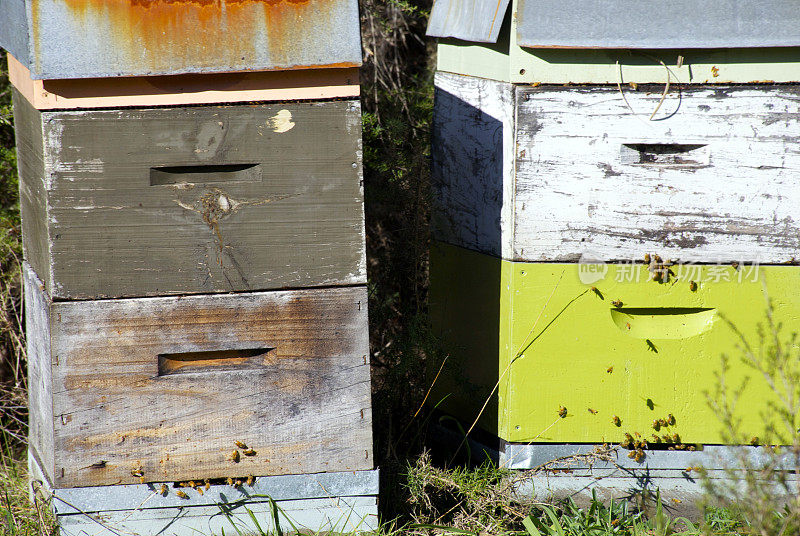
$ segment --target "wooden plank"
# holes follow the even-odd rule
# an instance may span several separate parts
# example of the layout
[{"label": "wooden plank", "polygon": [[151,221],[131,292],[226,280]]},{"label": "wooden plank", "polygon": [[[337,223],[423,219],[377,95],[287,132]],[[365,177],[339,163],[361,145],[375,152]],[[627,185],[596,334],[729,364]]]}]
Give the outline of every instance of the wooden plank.
[{"label": "wooden plank", "polygon": [[[366,288],[354,287],[242,294],[50,303],[51,334],[55,439],[55,474],[46,475],[56,488],[139,482],[138,469],[147,481],[183,480],[372,469],[372,460]],[[159,375],[159,354],[214,352],[246,349],[263,349],[259,360],[218,369],[199,367],[194,371]],[[257,453],[250,457],[233,442],[242,441]],[[240,451],[238,463],[229,458],[234,450]]]},{"label": "wooden plank", "polygon": [[237,291],[366,283],[361,174],[360,110],[358,101],[328,101],[324,102],[93,111],[43,112],[48,224],[50,257],[48,265],[31,256],[36,273],[53,271],[48,290],[55,298],[74,299]]},{"label": "wooden plank", "polygon": [[28,369],[28,439],[30,456],[36,459],[37,463],[49,474],[54,473],[55,461],[54,415],[53,400],[53,382],[51,364],[50,329],[50,308],[41,287],[41,283],[26,265],[23,276],[25,307],[26,342]]},{"label": "wooden plank", "polygon": [[[649,252],[684,261],[784,263],[800,256],[800,229],[794,212],[800,201],[800,187],[795,179],[800,169],[800,92],[790,86],[691,87],[670,92],[653,121],[647,120],[661,98],[657,87],[625,92],[626,102],[615,87],[569,88],[520,87],[517,94],[518,111],[514,250],[513,259],[533,261],[576,261],[586,252],[604,260],[634,260]],[[663,159],[654,155],[667,152]]]},{"label": "wooden plank", "polygon": [[23,244],[23,255],[32,265],[37,267],[39,278],[49,286],[51,279],[49,264],[50,253],[48,235],[47,195],[48,179],[44,172],[43,136],[41,114],[36,110],[12,87],[12,91],[18,164],[20,207],[22,222]]},{"label": "wooden plank", "polygon": [[360,92],[358,67],[344,68],[308,69],[281,72],[261,71],[197,75],[197,74],[181,75],[50,80],[33,80],[28,69],[12,55],[8,53],[9,81],[38,110],[53,109],[120,108],[125,107],[296,100],[313,100],[352,97],[357,97]]},{"label": "wooden plank", "polygon": [[[58,515],[60,534],[64,536],[118,536],[122,534],[135,534],[139,536],[160,536],[164,534],[183,536],[230,533],[255,534],[270,534],[276,531],[272,503],[247,500],[232,504],[221,504],[212,506],[178,507],[103,513]],[[286,533],[295,533],[293,526],[302,534],[373,534],[378,528],[377,497],[336,497],[324,499],[308,499],[275,501],[279,528]]]},{"label": "wooden plank", "polygon": [[503,242],[501,237],[512,234],[513,212],[514,102],[512,85],[488,80],[437,72],[435,79],[436,89],[435,112],[432,137],[432,178],[436,207],[432,214],[432,233],[438,240],[499,255],[511,256],[510,241]]},{"label": "wooden plank", "polygon": [[[668,66],[672,83],[693,84],[716,83],[714,84],[771,82],[787,83],[800,81],[800,65],[798,48],[716,49],[632,52],[627,50],[599,49],[534,49],[520,47],[516,41],[516,32],[505,31],[496,44],[485,44],[453,39],[440,39],[437,49],[437,69],[441,71],[522,84],[566,84],[666,83],[667,71],[661,62]],[[683,58],[682,66],[677,65],[679,56]]]}]

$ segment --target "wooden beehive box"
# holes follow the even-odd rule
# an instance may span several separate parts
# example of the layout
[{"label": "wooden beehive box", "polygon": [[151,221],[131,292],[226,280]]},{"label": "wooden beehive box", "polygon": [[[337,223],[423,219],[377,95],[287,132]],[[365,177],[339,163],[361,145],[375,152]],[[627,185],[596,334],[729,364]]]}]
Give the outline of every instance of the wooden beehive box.
[{"label": "wooden beehive box", "polygon": [[368,353],[366,291],[365,286],[238,294],[52,302],[31,269],[25,266],[25,290],[28,301],[31,452],[53,488],[155,482],[323,472],[366,470],[373,468]]},{"label": "wooden beehive box", "polygon": [[667,79],[667,66],[672,83],[740,83],[760,81],[795,82],[800,80],[800,12],[791,0],[774,0],[756,3],[746,1],[686,0],[666,3],[649,0],[632,3],[623,1],[573,0],[566,2],[551,0],[436,0],[432,11],[427,35],[441,37],[437,51],[437,70],[517,83],[592,83],[596,84],[637,83],[664,83]]},{"label": "wooden beehive box", "polygon": [[108,110],[38,111],[17,94],[15,98],[16,129],[20,152],[21,199],[25,256],[54,299],[71,299],[239,291],[358,284],[366,283],[361,172],[360,109],[358,100],[119,109]]},{"label": "wooden beehive box", "polygon": [[[428,33],[440,37],[433,132],[433,184],[436,201],[432,212],[431,307],[432,321],[450,356],[435,389],[434,404],[470,425],[480,414],[480,427],[498,439],[508,467],[537,467],[537,443],[549,453],[575,443],[621,442],[624,433],[638,433],[655,443],[721,443],[724,439],[702,392],[713,388],[722,353],[733,357],[732,382],[749,373],[736,359],[738,339],[726,321],[735,325],[755,348],[759,348],[757,324],[765,320],[765,283],[774,304],[775,318],[788,326],[797,324],[800,308],[794,289],[800,275],[800,229],[793,214],[800,192],[792,178],[800,171],[800,110],[797,87],[772,83],[798,81],[796,13],[786,2],[774,2],[764,19],[744,24],[756,15],[748,8],[696,9],[698,19],[713,10],[715,27],[685,23],[686,1],[659,7],[657,19],[642,14],[656,9],[648,3],[603,2],[601,17],[598,2],[470,2],[437,0]],[[738,408],[744,423],[757,434],[765,428],[759,412],[771,390],[755,377]],[[661,268],[643,263],[645,254],[676,262],[666,282],[651,278]],[[666,430],[673,439],[651,438],[653,422],[671,414],[677,422]],[[758,24],[777,16],[774,33],[760,31]],[[758,41],[768,33],[773,42]]]}]

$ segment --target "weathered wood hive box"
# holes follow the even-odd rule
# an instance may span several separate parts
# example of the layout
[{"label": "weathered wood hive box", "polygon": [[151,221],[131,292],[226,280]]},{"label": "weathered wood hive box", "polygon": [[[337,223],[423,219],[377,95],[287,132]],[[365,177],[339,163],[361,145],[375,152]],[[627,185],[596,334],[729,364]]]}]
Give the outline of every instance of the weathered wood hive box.
[{"label": "weathered wood hive box", "polygon": [[[469,2],[469,9],[454,9],[465,2],[437,0],[428,32],[440,37],[433,134],[433,176],[436,201],[431,254],[431,306],[433,323],[451,357],[436,387],[440,407],[470,425],[479,415],[481,429],[500,440],[498,456],[508,467],[535,467],[552,457],[577,452],[575,444],[621,443],[625,433],[640,433],[656,451],[634,464],[683,481],[688,459],[686,449],[724,442],[721,422],[709,408],[703,391],[713,392],[722,353],[732,357],[731,383],[755,373],[738,362],[740,341],[727,323],[735,325],[752,346],[759,348],[758,323],[766,320],[765,285],[777,319],[790,330],[800,322],[800,300],[795,289],[800,277],[800,227],[794,214],[800,195],[794,178],[800,170],[800,90],[797,85],[771,83],[800,81],[797,48],[762,48],[766,45],[798,46],[798,25],[781,26],[798,15],[786,2],[773,2],[776,32],[759,32],[760,16],[717,6],[714,23],[742,31],[708,32],[702,23],[687,29],[671,10],[694,2],[659,7],[660,17],[650,19],[626,3],[603,2],[604,16],[594,14],[596,2],[513,2],[502,25],[508,2]],[[761,411],[772,394],[766,383],[753,379],[738,406],[744,427],[761,436],[765,426]],[[698,2],[691,12],[704,13],[711,3]],[[670,425],[652,429],[661,418]],[[585,47],[579,50],[533,47]],[[758,42],[761,34],[777,41]]]},{"label": "weathered wood hive box", "polygon": [[376,526],[377,474],[373,466],[358,69],[360,55],[357,2],[250,2],[222,7],[218,4],[129,2],[95,6],[58,1],[51,3],[12,1],[3,6],[0,43],[8,49],[19,157],[30,384],[30,466],[34,484],[51,495],[63,533],[191,534],[238,527],[257,531],[248,509],[266,531],[274,521],[270,501],[276,499],[283,524],[313,531],[366,531]]}]

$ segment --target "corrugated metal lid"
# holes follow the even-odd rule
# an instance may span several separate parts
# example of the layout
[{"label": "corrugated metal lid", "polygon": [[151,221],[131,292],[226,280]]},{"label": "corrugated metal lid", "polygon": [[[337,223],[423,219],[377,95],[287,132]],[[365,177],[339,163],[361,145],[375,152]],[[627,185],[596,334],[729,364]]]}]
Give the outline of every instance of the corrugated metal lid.
[{"label": "corrugated metal lid", "polygon": [[517,36],[519,45],[529,47],[678,49],[800,46],[800,3],[794,0],[519,0],[517,10],[518,17]]},{"label": "corrugated metal lid", "polygon": [[508,8],[509,0],[435,0],[432,10],[427,31],[427,36],[442,37],[452,37],[468,41],[493,43],[497,41],[503,19]]}]

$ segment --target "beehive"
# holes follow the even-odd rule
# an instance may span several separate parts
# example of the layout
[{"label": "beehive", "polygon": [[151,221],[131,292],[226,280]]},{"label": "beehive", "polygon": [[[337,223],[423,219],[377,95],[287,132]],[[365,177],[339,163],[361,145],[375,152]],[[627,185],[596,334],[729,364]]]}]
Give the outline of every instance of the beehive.
[{"label": "beehive", "polygon": [[[700,493],[682,472],[692,453],[665,449],[723,443],[722,425],[708,407],[704,391],[713,391],[722,353],[732,357],[731,383],[754,373],[739,363],[737,328],[756,351],[759,347],[758,323],[765,321],[767,287],[776,321],[796,325],[800,306],[793,290],[800,276],[798,226],[792,213],[800,197],[792,178],[800,169],[800,109],[796,85],[772,83],[800,81],[797,59],[798,34],[788,2],[775,2],[761,21],[748,10],[717,6],[711,30],[703,19],[688,26],[675,9],[703,16],[708,2],[678,2],[668,6],[603,2],[603,16],[595,14],[598,2],[513,2],[504,21],[507,2],[436,1],[428,33],[440,36],[433,130],[433,243],[431,247],[431,308],[433,324],[450,357],[435,387],[434,403],[469,426],[474,421],[497,442],[493,450],[506,467],[527,468],[580,451],[575,444],[620,443],[626,433],[639,433],[659,451],[641,462],[624,463],[673,481],[680,493]],[[766,424],[759,412],[772,391],[756,377],[738,407],[744,426],[760,436]],[[590,468],[556,487],[573,490],[596,484]],[[670,414],[676,422],[657,432],[652,424]],[[774,16],[776,32],[760,32],[759,25]],[[647,19],[639,9],[659,12],[659,18]],[[641,486],[631,478],[616,490]]]},{"label": "beehive", "polygon": [[377,478],[372,449],[358,65],[360,56],[357,2],[251,2],[228,4],[123,1],[103,6],[57,0],[51,3],[15,1],[6,6],[13,24],[0,23],[0,43],[8,49],[19,157],[30,384],[30,467],[34,488],[50,495],[63,534],[193,534],[231,528],[356,532],[376,527]]}]

